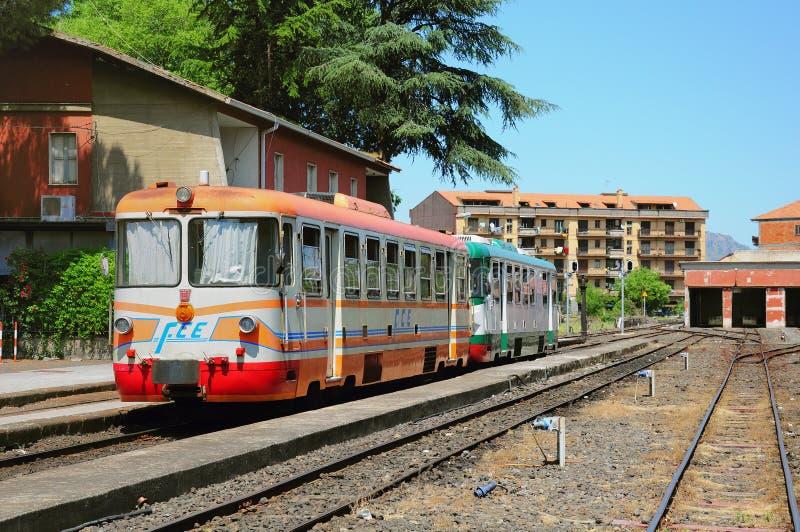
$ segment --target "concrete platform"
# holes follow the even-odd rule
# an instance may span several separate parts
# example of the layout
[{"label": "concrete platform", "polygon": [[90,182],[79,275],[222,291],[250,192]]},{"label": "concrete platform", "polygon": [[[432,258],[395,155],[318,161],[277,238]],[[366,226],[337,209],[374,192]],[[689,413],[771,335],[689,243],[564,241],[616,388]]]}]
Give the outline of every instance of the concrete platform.
[{"label": "concrete platform", "polygon": [[21,362],[3,361],[0,365],[0,407],[11,406],[18,406],[51,398],[80,393],[88,393],[115,389],[112,361],[94,361],[83,363],[79,361],[38,361],[26,360]]},{"label": "concrete platform", "polygon": [[188,491],[193,487],[226,480],[240,474],[281,461],[326,445],[348,440],[457,407],[463,406],[508,389],[509,383],[537,381],[645,347],[652,339],[627,338],[612,345],[603,344],[537,359],[483,369],[454,378],[393,393],[297,414],[151,447],[0,482],[0,531],[59,530],[107,515],[131,511],[140,495],[152,501],[164,500]]}]

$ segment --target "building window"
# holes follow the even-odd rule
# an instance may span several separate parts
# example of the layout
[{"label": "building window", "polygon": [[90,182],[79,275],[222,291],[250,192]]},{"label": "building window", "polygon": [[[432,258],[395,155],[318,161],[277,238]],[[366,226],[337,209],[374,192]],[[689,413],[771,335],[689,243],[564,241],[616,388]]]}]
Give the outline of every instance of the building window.
[{"label": "building window", "polygon": [[274,153],[274,190],[283,191],[284,189],[284,155],[279,153]]},{"label": "building window", "polygon": [[330,170],[329,175],[329,192],[334,193],[338,193],[338,173]]},{"label": "building window", "polygon": [[560,233],[566,233],[567,231],[566,226],[564,222],[564,220],[555,220],[554,225],[555,223],[555,232]]},{"label": "building window", "polygon": [[495,232],[499,232],[502,230],[500,225],[499,218],[489,218],[489,225],[490,233],[494,234]]},{"label": "building window", "polygon": [[601,260],[599,259],[595,259],[594,262],[594,268],[596,269],[600,269],[601,267]]},{"label": "building window", "polygon": [[595,279],[594,281],[594,285],[596,288],[600,288],[601,286],[601,281],[599,279]]},{"label": "building window", "polygon": [[77,133],[51,133],[49,137],[50,149],[50,184],[77,184],[78,180],[77,172],[78,168],[77,161]]},{"label": "building window", "polygon": [[651,269],[651,261],[649,260],[644,260],[640,261],[640,266],[643,268],[647,269]]},{"label": "building window", "polygon": [[358,179],[355,177],[351,177],[350,180],[350,195],[353,197],[358,197]]},{"label": "building window", "polygon": [[594,228],[596,229],[600,229],[601,227],[601,220],[597,219],[595,220],[594,221]]},{"label": "building window", "polygon": [[795,236],[800,236],[800,225],[795,225]]},{"label": "building window", "polygon": [[599,239],[598,239],[594,241],[594,247],[597,249],[601,248],[601,242],[603,242]]},{"label": "building window", "polygon": [[507,218],[506,221],[506,228],[505,232],[509,234],[513,233],[513,219]]},{"label": "building window", "polygon": [[470,233],[477,233],[479,229],[479,222],[478,218],[470,217],[468,218],[467,219],[467,232]]},{"label": "building window", "polygon": [[307,164],[307,192],[317,192],[317,169],[316,165],[312,164]]}]

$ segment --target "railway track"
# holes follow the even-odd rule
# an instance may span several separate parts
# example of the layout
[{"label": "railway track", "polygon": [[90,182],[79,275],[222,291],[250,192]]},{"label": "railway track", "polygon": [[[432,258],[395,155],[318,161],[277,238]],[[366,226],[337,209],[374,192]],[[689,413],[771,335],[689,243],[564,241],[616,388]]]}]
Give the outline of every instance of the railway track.
[{"label": "railway track", "polygon": [[[442,423],[435,424],[403,437],[393,439],[297,474],[290,478],[262,489],[156,526],[152,530],[186,530],[216,517],[236,514],[237,527],[249,529],[306,530],[337,515],[345,514],[361,500],[375,497],[437,465],[553,410],[570,404],[606,386],[683,350],[702,339],[698,336],[682,334],[668,344],[628,358],[606,367],[588,372],[575,379],[545,387],[508,401],[481,408]],[[226,527],[225,519],[213,522],[212,528],[218,529]],[[373,479],[375,470],[395,472]]]},{"label": "railway track", "polygon": [[798,347],[794,346],[766,351],[762,343],[756,339],[755,350],[746,351],[751,335],[744,334],[732,359],[727,374],[710,404],[694,438],[666,491],[656,512],[648,526],[648,531],[653,532],[665,527],[681,529],[717,529],[709,527],[758,527],[768,530],[800,529],[800,520],[769,370],[768,359]]}]

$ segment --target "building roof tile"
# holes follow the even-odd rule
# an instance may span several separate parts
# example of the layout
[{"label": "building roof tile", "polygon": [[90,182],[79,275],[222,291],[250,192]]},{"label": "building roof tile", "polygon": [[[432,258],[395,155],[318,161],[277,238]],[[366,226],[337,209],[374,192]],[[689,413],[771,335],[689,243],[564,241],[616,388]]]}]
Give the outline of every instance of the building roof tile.
[{"label": "building roof tile", "polygon": [[[557,194],[535,193],[518,193],[519,202],[527,202],[530,207],[548,207],[548,205],[559,208],[617,208],[618,193],[586,194]],[[698,211],[704,210],[690,198],[683,196],[633,196],[623,192],[620,197],[622,209],[639,209],[641,205],[669,205],[673,210]],[[514,191],[440,191],[439,194],[452,204],[457,206],[464,205],[465,200],[470,201],[483,200],[498,201],[500,206],[509,207],[515,206],[513,202]]]},{"label": "building roof tile", "polygon": [[800,200],[798,200],[753,218],[752,221],[762,221],[780,219],[800,219]]}]

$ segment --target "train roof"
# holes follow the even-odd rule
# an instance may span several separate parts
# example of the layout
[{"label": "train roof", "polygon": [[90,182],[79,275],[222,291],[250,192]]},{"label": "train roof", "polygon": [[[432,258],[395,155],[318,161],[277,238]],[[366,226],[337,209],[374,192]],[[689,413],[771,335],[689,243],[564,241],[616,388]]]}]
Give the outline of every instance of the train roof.
[{"label": "train roof", "polygon": [[555,271],[555,266],[551,263],[547,261],[517,252],[508,250],[504,247],[476,242],[468,242],[466,243],[470,258],[501,258],[553,271]]},{"label": "train roof", "polygon": [[[188,208],[210,212],[263,211],[314,219],[322,222],[338,224],[395,237],[421,241],[434,245],[466,252],[466,245],[455,237],[383,217],[368,210],[358,210],[359,198],[350,198],[346,208],[340,200],[339,205],[274,190],[221,186],[192,186],[193,198],[190,205],[178,205],[176,197],[177,186],[169,184],[132,192],[124,196],[118,203],[116,215],[151,212],[167,212],[174,209]],[[370,202],[363,200],[365,207]]]}]

